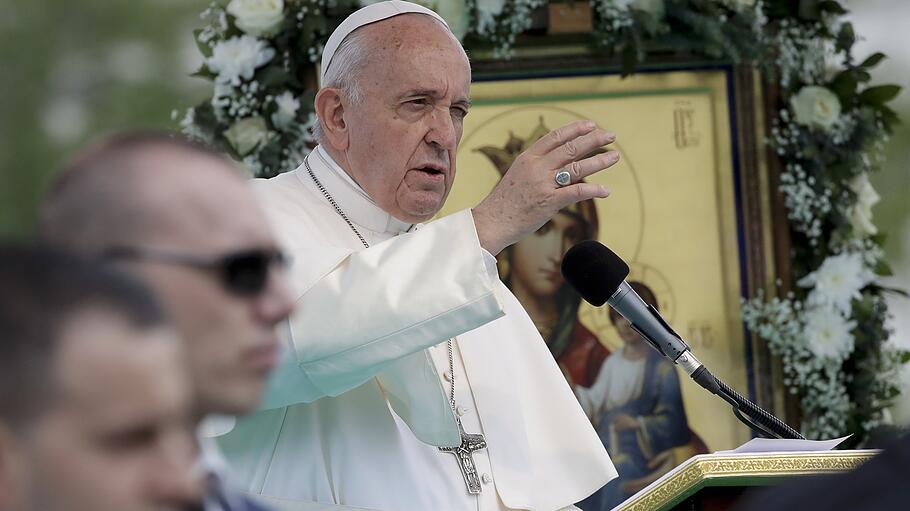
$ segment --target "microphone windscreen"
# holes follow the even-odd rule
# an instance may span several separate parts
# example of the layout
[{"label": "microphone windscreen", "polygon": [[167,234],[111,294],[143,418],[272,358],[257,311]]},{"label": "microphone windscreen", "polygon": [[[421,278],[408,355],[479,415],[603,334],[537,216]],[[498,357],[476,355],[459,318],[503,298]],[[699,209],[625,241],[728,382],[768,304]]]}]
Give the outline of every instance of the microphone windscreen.
[{"label": "microphone windscreen", "polygon": [[601,306],[609,299],[629,274],[629,267],[621,258],[600,242],[593,240],[587,240],[577,244],[568,250],[563,259],[561,266],[562,273],[567,282],[574,287],[585,300],[595,306]]}]

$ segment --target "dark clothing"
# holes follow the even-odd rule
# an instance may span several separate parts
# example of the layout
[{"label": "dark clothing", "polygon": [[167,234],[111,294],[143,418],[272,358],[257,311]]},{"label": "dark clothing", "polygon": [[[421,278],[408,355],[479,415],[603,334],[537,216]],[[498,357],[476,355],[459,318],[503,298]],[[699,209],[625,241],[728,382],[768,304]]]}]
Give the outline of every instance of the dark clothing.
[{"label": "dark clothing", "polygon": [[853,472],[803,478],[799,478],[778,487],[750,492],[744,499],[740,511],[817,509],[822,510],[889,510],[910,509],[910,439],[910,435],[903,437],[880,454]]}]

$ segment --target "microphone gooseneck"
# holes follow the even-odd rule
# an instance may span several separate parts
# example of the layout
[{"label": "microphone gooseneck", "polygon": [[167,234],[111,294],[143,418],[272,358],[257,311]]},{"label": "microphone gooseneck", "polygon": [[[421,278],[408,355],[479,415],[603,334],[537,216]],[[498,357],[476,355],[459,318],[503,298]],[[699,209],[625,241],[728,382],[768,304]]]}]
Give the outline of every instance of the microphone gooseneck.
[{"label": "microphone gooseneck", "polygon": [[802,439],[801,435],[792,428],[738,393],[714,375],[695,357],[687,343],[672,328],[652,305],[646,303],[625,280],[629,273],[629,266],[607,247],[597,241],[589,240],[578,243],[566,253],[561,266],[563,276],[587,302],[599,307],[606,303],[629,321],[632,328],[636,331],[656,350],[682,368],[699,385],[728,402],[739,420],[757,432],[770,437]]}]

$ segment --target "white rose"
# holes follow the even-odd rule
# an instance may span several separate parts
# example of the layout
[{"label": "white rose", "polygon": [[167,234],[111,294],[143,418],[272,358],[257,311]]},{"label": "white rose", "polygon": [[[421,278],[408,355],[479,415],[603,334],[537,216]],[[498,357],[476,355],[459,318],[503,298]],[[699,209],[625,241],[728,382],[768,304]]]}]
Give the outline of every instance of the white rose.
[{"label": "white rose", "polygon": [[848,215],[855,235],[861,237],[872,235],[878,232],[876,227],[872,222],[872,207],[880,201],[880,197],[871,184],[868,178],[868,174],[864,172],[853,179],[850,184],[850,188],[855,192],[857,196],[856,203],[851,206],[848,211]]},{"label": "white rose", "polygon": [[284,20],[284,0],[231,0],[226,9],[235,19],[236,26],[247,33],[255,36],[272,35]]},{"label": "white rose", "polygon": [[274,99],[277,108],[276,112],[272,114],[271,119],[274,126],[283,131],[287,130],[294,122],[296,118],[296,114],[300,106],[299,100],[289,91],[286,91]]},{"label": "white rose", "polygon": [[224,134],[227,139],[240,156],[246,155],[262,143],[269,139],[269,133],[265,121],[262,117],[256,116],[236,121]]},{"label": "white rose", "polygon": [[798,123],[805,126],[827,130],[835,123],[841,112],[841,105],[836,95],[829,89],[818,86],[806,86],[790,99],[790,104]]},{"label": "white rose", "polygon": [[820,358],[840,361],[846,359],[854,349],[854,339],[852,332],[856,327],[856,321],[849,321],[839,312],[828,307],[816,307],[807,310],[805,316],[805,328],[803,334],[808,347],[813,354]]},{"label": "white rose", "polygon": [[206,60],[207,67],[216,74],[216,82],[239,85],[241,77],[248,80],[253,77],[255,70],[270,61],[275,55],[275,50],[267,46],[265,42],[249,35],[244,35],[219,42],[214,46],[211,57]]}]

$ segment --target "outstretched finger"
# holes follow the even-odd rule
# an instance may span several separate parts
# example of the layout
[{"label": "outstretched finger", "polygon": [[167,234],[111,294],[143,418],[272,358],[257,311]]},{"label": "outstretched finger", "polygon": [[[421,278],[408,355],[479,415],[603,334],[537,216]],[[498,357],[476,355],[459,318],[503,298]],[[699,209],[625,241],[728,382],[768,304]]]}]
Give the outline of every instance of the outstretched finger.
[{"label": "outstretched finger", "polygon": [[588,133],[567,141],[563,144],[555,148],[545,155],[543,159],[551,166],[557,168],[564,166],[587,157],[604,146],[615,142],[615,135],[600,129],[595,129]]},{"label": "outstretched finger", "polygon": [[614,150],[592,156],[585,159],[568,163],[563,169],[569,172],[572,183],[576,183],[581,180],[589,176],[611,167],[619,161],[620,157],[619,152]]},{"label": "outstretched finger", "polygon": [[560,209],[585,200],[597,198],[606,198],[611,194],[611,190],[605,186],[593,183],[581,182],[556,190],[557,201]]},{"label": "outstretched finger", "polygon": [[582,121],[575,121],[551,131],[542,137],[529,148],[528,152],[535,155],[542,156],[547,154],[559,147],[570,141],[594,131],[597,127],[595,123],[588,120]]}]

